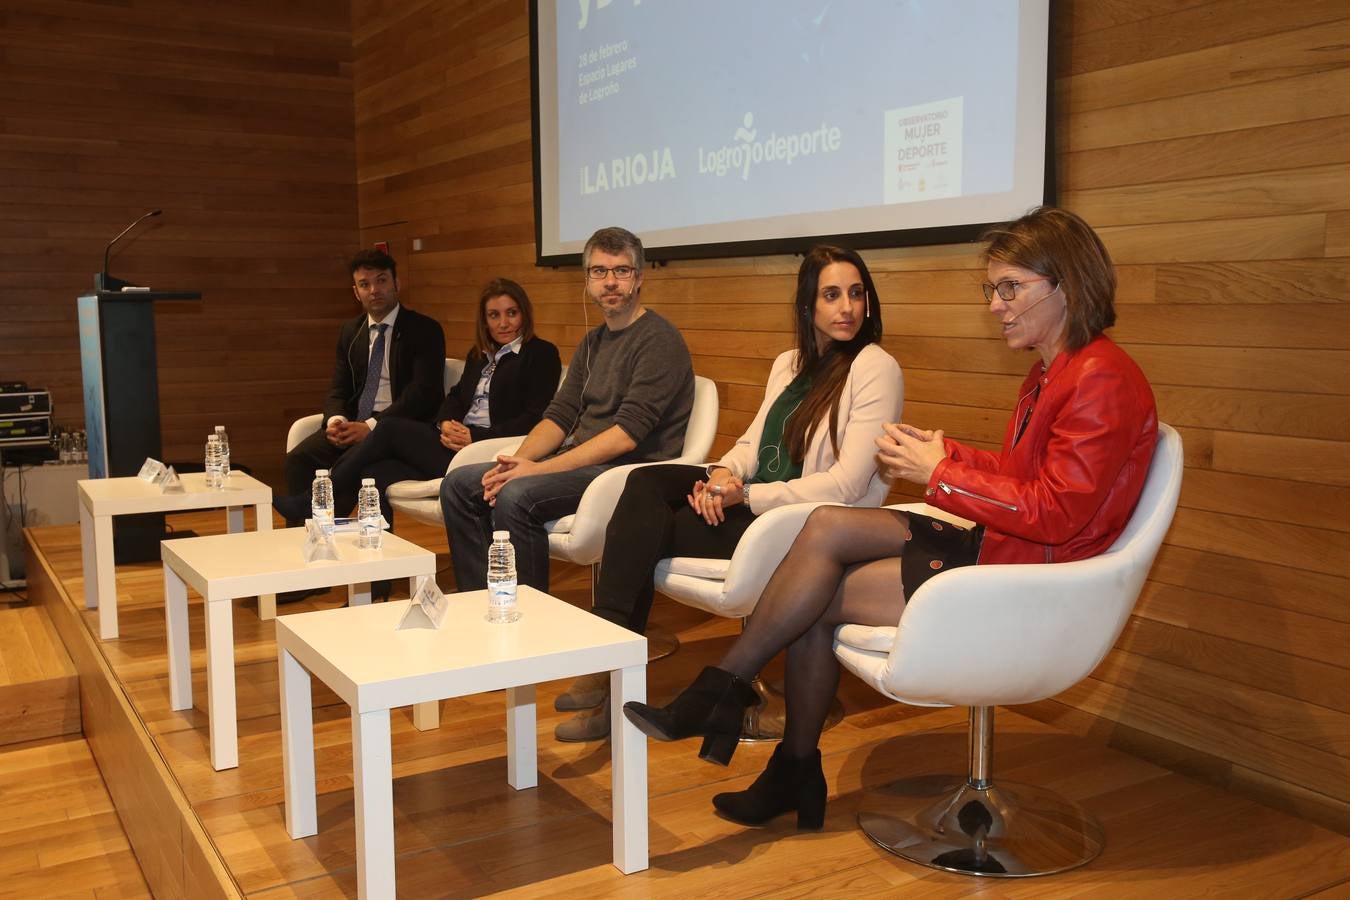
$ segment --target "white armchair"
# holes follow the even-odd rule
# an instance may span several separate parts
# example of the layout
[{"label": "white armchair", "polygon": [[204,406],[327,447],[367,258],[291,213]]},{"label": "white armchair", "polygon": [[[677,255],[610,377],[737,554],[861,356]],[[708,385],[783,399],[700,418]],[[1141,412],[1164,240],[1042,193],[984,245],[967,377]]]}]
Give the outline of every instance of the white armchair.
[{"label": "white armchair", "polygon": [[[885,850],[920,864],[966,874],[1008,876],[1047,874],[1083,865],[1099,853],[1104,839],[1100,825],[1078,805],[1036,786],[992,780],[993,707],[1037,701],[1061,692],[1088,675],[1112,648],[1129,616],[1173,516],[1178,501],[1183,465],[1181,440],[1173,428],[1160,424],[1157,446],[1141,497],[1124,532],[1105,553],[1090,559],[1061,564],[987,565],[958,568],[926,582],[909,599],[896,627],[842,626],[836,632],[835,653],[843,665],[882,694],[911,705],[970,707],[970,757],[967,777],[922,776],[898,781],[866,795],[858,818],[863,831]],[[942,516],[939,512],[917,504],[897,507]]]},{"label": "white armchair", "polygon": [[[285,451],[289,452],[310,435],[320,430],[323,426],[324,417],[322,413],[315,413],[295,420],[291,425],[288,432]],[[443,393],[447,391],[457,383],[462,374],[464,367],[464,361],[459,359],[446,358],[443,376]]]},{"label": "white armchair", "polygon": [[[610,468],[593,481],[582,496],[577,512],[572,515],[547,523],[551,558],[594,567],[601,559],[607,525],[631,471],[648,463],[639,463]],[[720,406],[715,383],[707,378],[696,375],[694,400],[680,456],[668,463],[699,464],[706,458],[715,438]]]},{"label": "white armchair", "polygon": [[[654,586],[657,591],[680,602],[717,615],[744,619],[752,613],[768,580],[787,553],[811,512],[826,503],[814,502],[787,505],[770,510],[757,517],[743,535],[729,560],[691,557],[673,557],[659,561],[654,576]],[[779,740],[782,734],[784,709],[779,692],[756,677],[753,685],[761,699],[759,703],[747,711],[740,738],[746,742]],[[866,495],[856,505],[866,507],[878,507],[886,497],[890,484],[874,475]],[[827,726],[836,724],[842,716],[842,707],[831,710]]]}]

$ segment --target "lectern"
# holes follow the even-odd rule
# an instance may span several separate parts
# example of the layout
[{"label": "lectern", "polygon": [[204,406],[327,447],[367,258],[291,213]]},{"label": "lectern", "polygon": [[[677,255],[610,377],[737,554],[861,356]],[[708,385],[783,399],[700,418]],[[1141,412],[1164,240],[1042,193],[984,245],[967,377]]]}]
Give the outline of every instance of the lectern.
[{"label": "lectern", "polygon": [[[90,478],[136,476],[146,457],[162,457],[153,304],[162,300],[200,300],[200,292],[101,289],[77,298],[84,400]],[[116,563],[158,560],[164,528],[164,514],[119,517],[114,520],[114,558]],[[110,278],[102,286],[122,288],[122,283]]]}]

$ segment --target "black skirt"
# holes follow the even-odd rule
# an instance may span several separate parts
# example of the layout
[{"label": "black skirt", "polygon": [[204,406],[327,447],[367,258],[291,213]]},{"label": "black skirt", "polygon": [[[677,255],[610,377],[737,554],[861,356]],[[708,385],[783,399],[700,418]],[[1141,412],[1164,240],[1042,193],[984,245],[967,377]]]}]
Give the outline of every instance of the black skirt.
[{"label": "black skirt", "polygon": [[909,531],[905,537],[905,545],[901,559],[902,587],[906,597],[911,597],[926,580],[943,571],[976,563],[984,530],[982,525],[971,529],[919,514],[909,514]]}]

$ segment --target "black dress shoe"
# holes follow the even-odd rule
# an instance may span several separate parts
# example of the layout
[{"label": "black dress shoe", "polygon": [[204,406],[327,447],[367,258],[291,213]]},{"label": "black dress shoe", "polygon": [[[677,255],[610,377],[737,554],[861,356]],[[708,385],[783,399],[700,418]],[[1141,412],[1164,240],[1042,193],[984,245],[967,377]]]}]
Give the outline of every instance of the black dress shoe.
[{"label": "black dress shoe", "polygon": [[272,506],[286,521],[286,527],[298,527],[303,526],[305,519],[310,515],[310,498],[303,495],[282,495],[273,497]]}]

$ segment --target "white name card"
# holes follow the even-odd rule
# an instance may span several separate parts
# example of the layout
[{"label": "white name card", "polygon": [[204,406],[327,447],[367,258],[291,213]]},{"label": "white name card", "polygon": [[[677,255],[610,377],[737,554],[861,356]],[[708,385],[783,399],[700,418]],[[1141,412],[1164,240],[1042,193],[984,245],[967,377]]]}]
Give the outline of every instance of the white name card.
[{"label": "white name card", "polygon": [[147,457],[144,462],[138,473],[138,478],[148,483],[155,483],[165,470],[165,465],[161,462],[152,458]]},{"label": "white name card", "polygon": [[162,493],[185,493],[185,488],[173,466],[168,466],[156,477],[155,482],[159,487]]},{"label": "white name card", "polygon": [[448,600],[437,586],[433,577],[422,576],[419,580],[417,589],[407,609],[397,625],[396,630],[419,628],[439,629],[444,621],[448,606]]},{"label": "white name card", "polygon": [[[363,531],[358,519],[351,517],[341,517],[334,520],[333,533],[346,533],[359,534]],[[390,524],[381,516],[379,521],[381,529],[386,531],[390,530]]]}]

